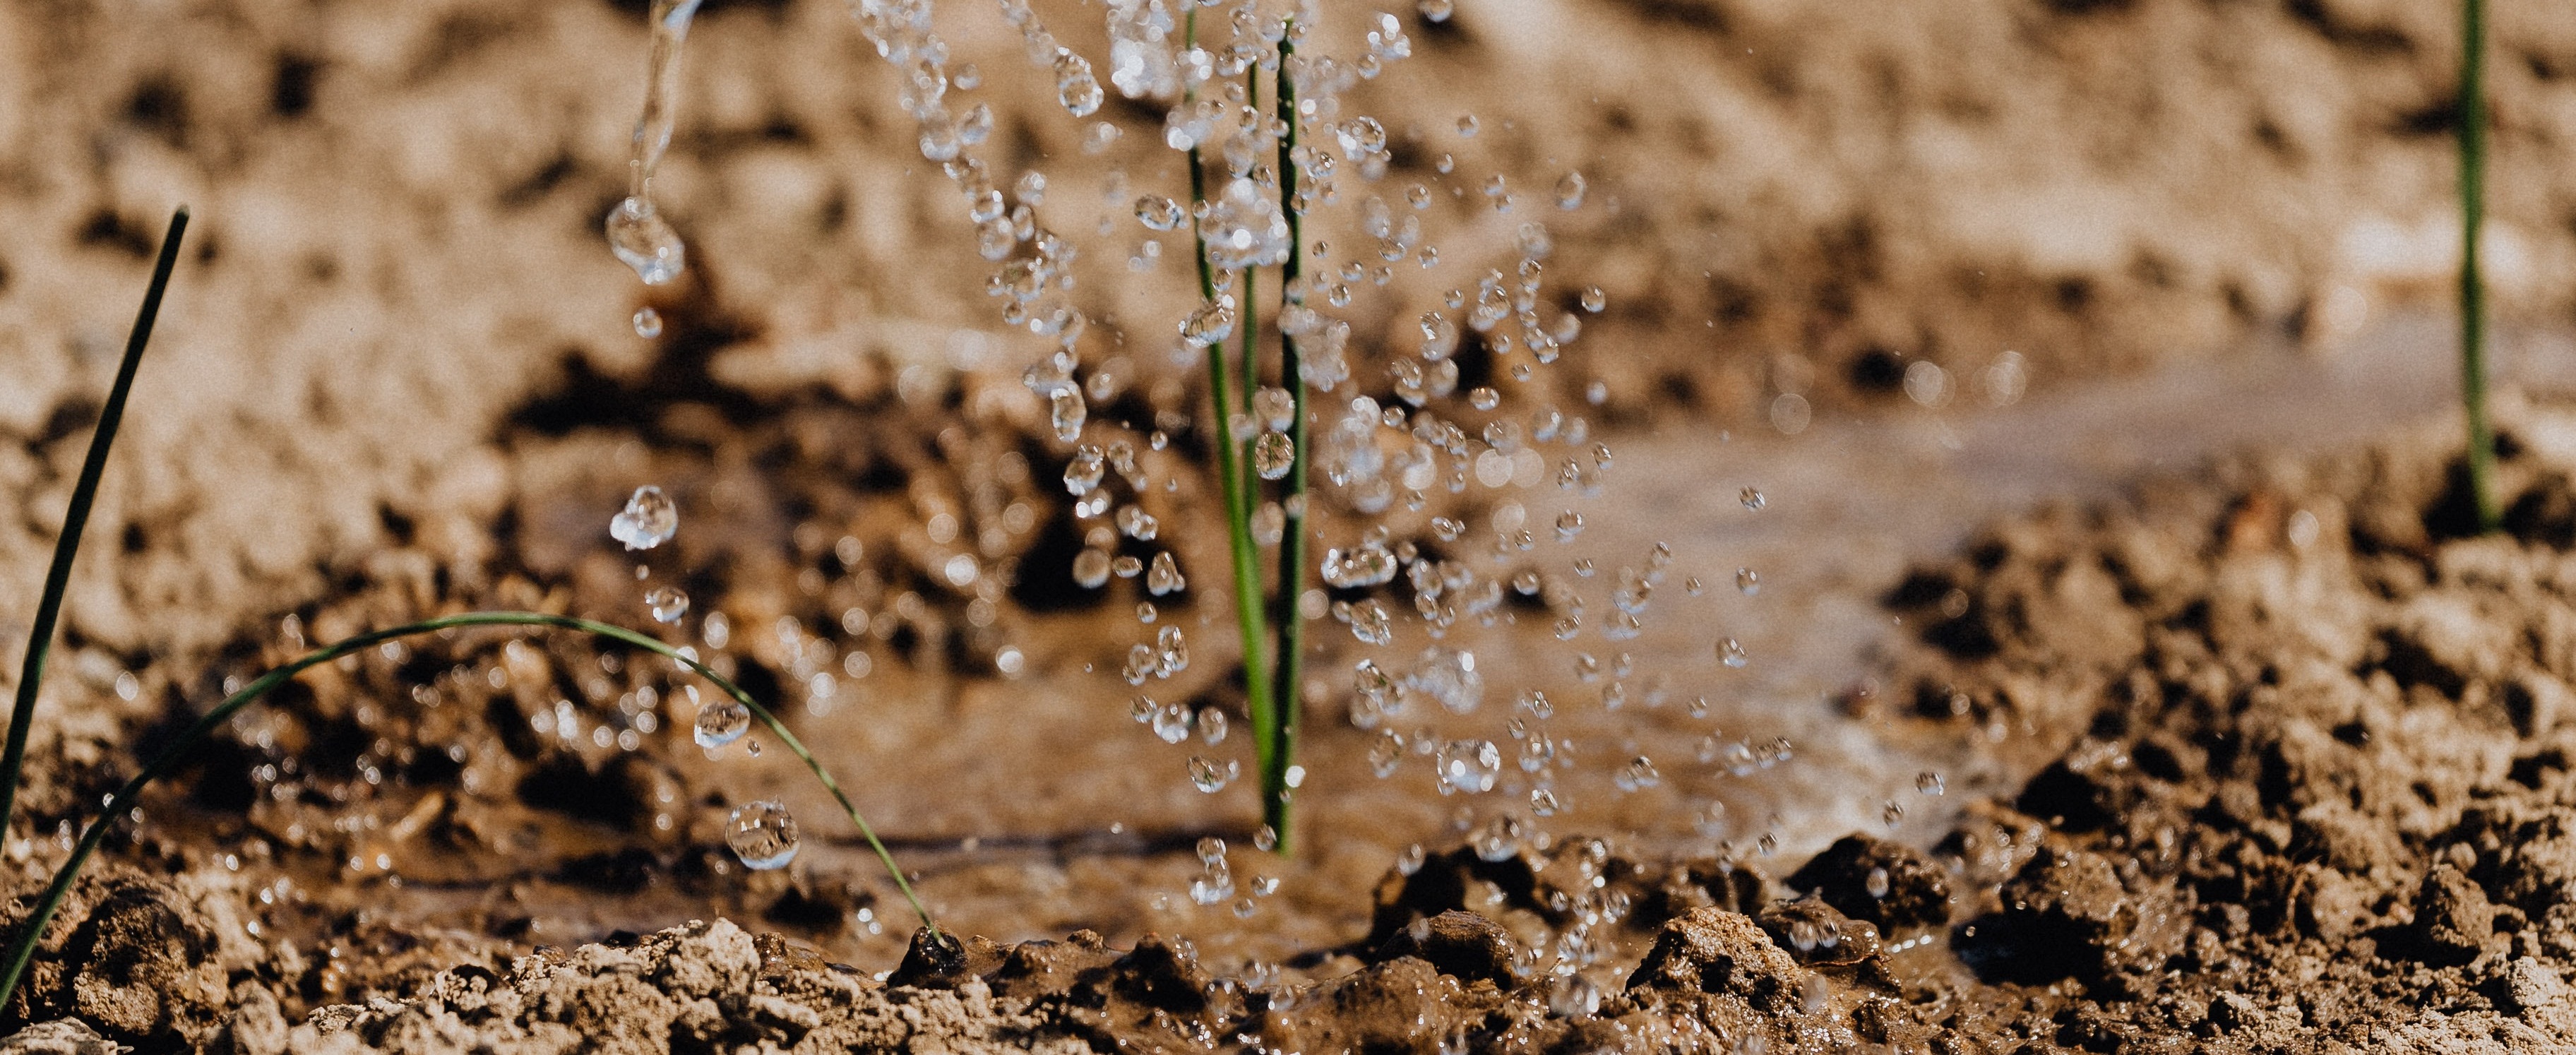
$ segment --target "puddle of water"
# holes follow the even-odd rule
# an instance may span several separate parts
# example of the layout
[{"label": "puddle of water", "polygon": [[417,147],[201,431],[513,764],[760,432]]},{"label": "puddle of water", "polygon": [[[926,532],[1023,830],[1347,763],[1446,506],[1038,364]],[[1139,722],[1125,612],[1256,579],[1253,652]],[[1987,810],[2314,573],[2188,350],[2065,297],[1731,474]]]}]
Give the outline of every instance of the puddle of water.
[{"label": "puddle of water", "polygon": [[[2455,411],[2449,326],[2437,318],[2396,319],[2329,356],[2273,347],[2132,379],[2052,386],[2007,409],[1937,413],[1912,409],[1849,420],[1821,420],[1799,437],[1718,435],[1681,428],[1608,439],[1617,459],[1579,537],[1494,566],[1473,552],[1480,574],[1534,564],[1574,585],[1587,603],[1586,629],[1569,643],[1549,632],[1555,614],[1525,608],[1492,629],[1463,624],[1443,644],[1475,651],[1485,702],[1464,716],[1421,702],[1390,725],[1411,739],[1490,738],[1507,759],[1493,793],[1442,797],[1429,758],[1411,753],[1389,779],[1372,773],[1369,734],[1344,718],[1353,648],[1346,628],[1323,621],[1313,637],[1332,643],[1310,670],[1330,691],[1309,712],[1301,858],[1281,863],[1248,846],[1257,815],[1248,736],[1167,745],[1132,718],[1115,648],[1136,629],[1122,610],[1042,619],[1021,642],[1031,673],[1017,681],[968,680],[882,667],[831,713],[800,717],[801,729],[896,847],[945,926],[1002,940],[1051,937],[1085,926],[1123,943],[1149,931],[1188,933],[1219,968],[1334,946],[1365,933],[1368,890],[1410,844],[1447,845],[1502,811],[1558,834],[1614,832],[1645,853],[1708,852],[1723,840],[1748,853],[1769,833],[1784,865],[1853,830],[1886,832],[1885,803],[1905,806],[1897,837],[1927,843],[1959,802],[2020,780],[2045,744],[1993,744],[1941,728],[1846,719],[1829,696],[1871,673],[1900,630],[1875,600],[1911,563],[1951,553],[1981,525],[2049,501],[2109,498],[2146,472],[2185,469],[2230,449],[2309,450],[2341,446]],[[748,759],[737,746],[716,760],[684,759],[702,786],[723,786],[733,801],[779,798],[804,822],[807,847],[796,866],[883,887],[870,859],[783,750]],[[1536,818],[1507,728],[1515,696],[1535,687],[1556,705],[1544,725],[1578,761],[1553,779],[1565,811]],[[1220,660],[1233,633],[1222,598],[1204,596],[1164,617],[1188,628],[1202,657],[1185,679],[1155,685],[1157,699],[1181,700],[1228,673]],[[2533,388],[2576,384],[2576,338],[2517,332],[2500,341],[2498,377]],[[1672,547],[1671,565],[1632,640],[1601,638],[1622,568],[1643,568],[1655,542]],[[1204,908],[1189,899],[1197,838],[1211,833],[1232,841],[1236,895]],[[1789,739],[1794,760],[1740,777],[1700,757],[1712,732],[1719,747]],[[884,965],[899,957],[905,919],[889,891],[878,907],[887,931],[832,950],[856,963]],[[1195,791],[1185,773],[1192,754],[1241,760],[1247,775],[1214,796]],[[1408,619],[1393,646],[1365,653],[1399,675],[1427,643]],[[1616,776],[1636,755],[1652,759],[1659,782],[1623,791]],[[1520,497],[1535,528],[1556,517],[1554,489]],[[1233,909],[1261,875],[1283,880],[1244,917]],[[1915,789],[1921,772],[1941,773],[1947,793],[1934,799]],[[1738,639],[1750,662],[1726,666],[1717,642]],[[1737,568],[1759,574],[1758,595],[1737,589]],[[1585,652],[1601,664],[1595,681],[1576,666]],[[1741,500],[1748,485],[1766,497],[1758,512]],[[1627,692],[1616,711],[1603,702],[1613,683]],[[1573,561],[1589,557],[1596,574],[1574,577]],[[656,922],[600,917],[602,927]]]}]

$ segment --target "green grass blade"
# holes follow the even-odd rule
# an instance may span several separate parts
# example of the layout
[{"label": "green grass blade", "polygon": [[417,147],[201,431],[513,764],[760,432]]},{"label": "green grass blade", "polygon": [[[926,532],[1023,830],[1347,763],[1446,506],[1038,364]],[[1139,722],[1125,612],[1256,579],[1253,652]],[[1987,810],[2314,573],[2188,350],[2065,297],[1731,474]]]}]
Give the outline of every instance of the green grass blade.
[{"label": "green grass blade", "polygon": [[43,935],[85,865],[118,817],[135,806],[141,791],[175,767],[194,748],[233,715],[307,669],[384,642],[455,628],[483,626],[545,627],[577,631],[647,650],[678,662],[714,684],[753,713],[801,760],[834,797],[867,841],[935,941],[942,938],[934,922],[889,851],[834,778],[772,712],[730,680],[661,641],[629,629],[575,617],[526,612],[498,611],[447,616],[360,634],[323,647],[264,674],[217,705],[143,767],[110,798],[101,814],[91,821],[6,953],[5,970],[0,970],[0,1006],[5,1006],[22,978]]},{"label": "green grass blade", "polygon": [[[1278,715],[1269,735],[1273,743],[1262,775],[1265,822],[1275,834],[1275,851],[1282,856],[1292,855],[1290,768],[1294,765],[1298,725],[1304,621],[1299,609],[1308,551],[1304,514],[1309,492],[1309,455],[1308,392],[1297,342],[1283,327],[1281,335],[1281,381],[1292,394],[1293,414],[1290,435],[1294,455],[1286,484],[1285,515],[1273,616],[1277,640],[1273,662],[1274,681],[1271,696]],[[1281,202],[1289,227],[1290,250],[1282,269],[1283,306],[1303,303],[1298,284],[1302,271],[1302,211],[1297,204],[1297,171],[1293,155],[1298,143],[1299,118],[1290,62],[1295,52],[1293,19],[1281,38],[1274,99],[1277,118],[1287,127],[1277,152]]]},{"label": "green grass blade", "polygon": [[70,573],[141,357],[147,345],[176,262],[189,214],[183,206],[172,215],[152,276],[74,490],[33,621],[4,747],[0,749],[0,839],[9,831],[32,718]]},{"label": "green grass blade", "polygon": [[[1247,455],[1234,436],[1230,420],[1235,399],[1225,363],[1225,342],[1219,341],[1206,346],[1215,419],[1213,438],[1227,523],[1231,570],[1235,589],[1236,617],[1242,643],[1247,714],[1254,729],[1257,767],[1264,773],[1265,801],[1270,771],[1283,764],[1274,757],[1276,712],[1264,650],[1268,636],[1257,548],[1251,534],[1251,488]],[[1216,295],[1213,272],[1198,214],[1205,201],[1205,177],[1201,151],[1195,146],[1188,152],[1193,243],[1203,299],[1212,302]],[[1192,5],[1185,21],[1185,48],[1196,48],[1197,7]],[[1249,282],[1238,320],[1249,331],[1255,317],[1248,300]],[[1247,378],[1252,344],[1246,340]]]},{"label": "green grass blade", "polygon": [[2463,254],[2459,276],[2461,335],[2462,391],[2468,431],[2467,469],[2479,532],[2497,530],[2501,517],[2493,480],[2494,441],[2487,406],[2484,293],[2479,258],[2487,132],[2484,79],[2486,41],[2483,0],[2463,0],[2463,54],[2460,75],[2459,189],[2463,227]]}]

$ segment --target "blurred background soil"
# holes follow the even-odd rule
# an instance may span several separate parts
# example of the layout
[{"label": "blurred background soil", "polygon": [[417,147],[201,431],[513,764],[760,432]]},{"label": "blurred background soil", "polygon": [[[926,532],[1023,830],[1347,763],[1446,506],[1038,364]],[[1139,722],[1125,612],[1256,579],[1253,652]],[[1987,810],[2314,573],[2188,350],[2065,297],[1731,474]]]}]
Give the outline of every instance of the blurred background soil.
[{"label": "blurred background soil", "polygon": [[[1103,626],[1130,626],[1131,587],[1085,598],[1050,576],[1080,543],[1054,480],[1063,459],[1019,373],[1037,351],[995,322],[964,211],[894,104],[896,82],[837,2],[708,2],[688,46],[679,130],[656,194],[690,244],[691,276],[650,301],[670,322],[650,341],[627,323],[645,296],[598,229],[624,188],[645,49],[642,3],[28,2],[0,11],[0,373],[0,645],[9,671],[162,219],[184,202],[197,222],[87,537],[38,731],[32,829],[10,833],[17,861],[130,767],[133,752],[237,678],[310,642],[460,604],[552,605],[636,624],[640,588],[601,530],[633,485],[659,482],[683,501],[681,537],[650,565],[730,626],[741,666],[775,689],[837,676],[852,694],[805,716],[881,780],[899,850],[925,863],[943,909],[1021,938],[1095,925],[1123,944],[1173,916],[1195,836],[1248,824],[1248,799],[1211,813],[1170,756],[1141,767]],[[1440,24],[1401,10],[1416,51],[1350,103],[1386,122],[1396,164],[1378,194],[1418,181],[1461,192],[1433,207],[1443,256],[1479,269],[1533,212],[1554,231],[1550,276],[1608,299],[1549,385],[1623,452],[1610,502],[1660,498],[1667,517],[1595,514],[1605,566],[1671,539],[1713,584],[1758,552],[1776,611],[1742,634],[1763,659],[1810,648],[1719,721],[1739,743],[1791,733],[1843,762],[1747,787],[1686,777],[1581,816],[1598,830],[1687,830],[1711,798],[1732,804],[1726,839],[1790,834],[1793,856],[1869,823],[1920,764],[1819,701],[1861,674],[1881,592],[1923,553],[1961,542],[1896,507],[1818,517],[1850,553],[1714,528],[1741,486],[1903,494],[1923,459],[2008,466],[2099,406],[2145,404],[2168,372],[2446,363],[2438,334],[2368,360],[2350,349],[2395,309],[2443,304],[2456,255],[2453,12],[2394,0],[2066,0],[1945,4],[1478,0]],[[713,835],[723,805],[794,785],[780,759],[710,761],[686,742],[668,680],[573,644],[488,637],[373,655],[284,700],[273,724],[243,723],[168,807],[207,825],[139,834],[119,859],[242,899],[316,900],[304,951],[222,954],[294,983],[289,1008],[400,988],[452,963],[721,911],[802,932],[875,970],[899,956],[904,920],[843,845],[830,867],[743,882]],[[2495,9],[2489,275],[2504,319],[2555,328],[2576,313],[2576,187],[2555,163],[2576,146],[2576,22],[2540,4]],[[1042,166],[1066,231],[1123,220],[1135,192],[1178,185],[1151,112],[1109,107],[1128,146],[1092,156],[995,10],[958,4],[941,29],[983,67],[999,178]],[[1274,957],[1355,939],[1371,884],[1409,840],[1446,829],[1452,803],[1422,794],[1317,802],[1318,825],[1387,832],[1323,845],[1245,940],[1209,950]],[[2025,750],[1943,739],[1955,788],[2010,791],[2083,723],[2082,710],[2005,726],[2052,733]],[[1409,273],[1352,313],[1362,385],[1443,280]],[[1178,317],[1174,256],[1151,281],[1087,281],[1079,302],[1101,319]],[[1367,784],[1364,737],[1318,721],[1317,787]],[[1942,523],[2019,511],[2013,473],[1958,479]],[[1685,725],[1669,712],[1590,728],[1607,756]],[[1500,648],[1488,693],[1568,678]],[[1697,623],[1637,646],[1714,668]],[[1045,11],[1069,44],[1098,52],[1095,11]],[[1219,564],[1208,537],[1173,539],[1197,577],[1211,587]],[[1583,210],[1546,208],[1567,170],[1590,181]],[[1499,173],[1522,211],[1498,219],[1479,190]],[[1977,430],[2016,399],[2055,414]],[[1096,263],[1123,266],[1129,235],[1090,240]],[[1947,817],[1922,806],[1903,835],[1928,844]],[[1927,361],[1951,381],[1908,395],[1909,368]],[[1213,698],[1214,658],[1181,687]],[[817,840],[834,819],[799,807]]]}]

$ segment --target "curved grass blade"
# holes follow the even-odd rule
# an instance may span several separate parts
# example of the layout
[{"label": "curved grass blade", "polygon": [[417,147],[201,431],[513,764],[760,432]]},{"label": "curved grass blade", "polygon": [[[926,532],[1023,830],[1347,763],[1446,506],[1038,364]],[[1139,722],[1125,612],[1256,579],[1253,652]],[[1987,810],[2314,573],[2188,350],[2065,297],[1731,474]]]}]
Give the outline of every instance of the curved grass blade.
[{"label": "curved grass blade", "polygon": [[35,705],[74,560],[143,351],[147,346],[190,215],[184,206],[174,212],[162,242],[156,266],[74,489],[33,622],[4,747],[0,749],[0,838],[8,831]]},{"label": "curved grass blade", "polygon": [[25,973],[43,933],[64,901],[84,864],[102,842],[113,823],[135,805],[141,790],[168,772],[225,720],[307,669],[387,641],[461,627],[520,626],[568,629],[627,644],[673,659],[714,684],[752,712],[802,761],[838,802],[877,855],[934,941],[946,941],[889,851],[840,786],[807,749],[768,709],[731,681],[662,641],[622,627],[574,617],[528,612],[498,611],[460,614],[360,634],[323,647],[268,672],[225,699],[158,754],[109,799],[101,815],[91,821],[6,953],[5,969],[0,969],[0,1006],[5,1006]]}]

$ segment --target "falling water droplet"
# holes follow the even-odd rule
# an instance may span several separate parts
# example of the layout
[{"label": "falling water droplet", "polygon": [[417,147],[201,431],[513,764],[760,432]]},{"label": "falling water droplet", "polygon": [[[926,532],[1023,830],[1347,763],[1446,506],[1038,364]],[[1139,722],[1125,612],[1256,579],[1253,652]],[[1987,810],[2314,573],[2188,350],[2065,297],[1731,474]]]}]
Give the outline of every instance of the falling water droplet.
[{"label": "falling water droplet", "polygon": [[1435,766],[1441,781],[1440,789],[1443,794],[1469,793],[1476,794],[1491,791],[1503,767],[1500,749],[1490,741],[1469,739],[1447,741],[1435,753]]},{"label": "falling water droplet", "polygon": [[756,870],[770,870],[784,867],[795,857],[799,847],[799,837],[796,824],[786,807],[778,802],[764,800],[744,804],[731,811],[727,826],[727,843],[746,867]]},{"label": "falling water droplet", "polygon": [[1748,664],[1749,658],[1744,648],[1736,639],[1730,637],[1722,640],[1717,649],[1721,663],[1730,668],[1742,668]]},{"label": "falling water droplet", "polygon": [[1915,786],[1919,793],[1929,796],[1940,796],[1944,794],[1945,786],[1943,778],[1937,773],[1926,771],[1917,775]]},{"label": "falling water droplet", "polygon": [[1446,21],[1454,11],[1454,0],[1418,0],[1417,8],[1423,18],[1432,23],[1441,23]]},{"label": "falling water droplet", "polygon": [[1767,505],[1767,500],[1763,494],[1755,488],[1749,486],[1742,489],[1739,497],[1742,504],[1748,511],[1759,511]]},{"label": "falling water droplet", "polygon": [[1599,313],[1606,308],[1606,295],[1597,285],[1585,289],[1580,296],[1580,302],[1583,309],[1589,313]]},{"label": "falling water droplet", "polygon": [[655,621],[666,624],[677,624],[686,613],[691,601],[685,592],[673,586],[663,585],[648,591],[644,598],[650,614]]},{"label": "falling water droplet", "polygon": [[719,697],[701,705],[697,713],[694,728],[694,739],[701,747],[713,749],[725,746],[738,740],[750,729],[751,713],[741,702],[727,697]]},{"label": "falling water droplet", "polygon": [[1146,581],[1149,592],[1156,596],[1166,595],[1185,588],[1186,582],[1169,550],[1155,554],[1148,571]]},{"label": "falling water droplet", "polygon": [[1648,757],[1640,755],[1631,759],[1614,778],[1614,784],[1622,791],[1632,792],[1657,786],[1661,783],[1660,773]]},{"label": "falling water droplet", "polygon": [[1579,512],[1565,511],[1555,521],[1556,538],[1560,542],[1566,542],[1571,540],[1583,531],[1585,523]]},{"label": "falling water droplet", "polygon": [[1087,417],[1087,407],[1079,390],[1071,385],[1054,389],[1049,398],[1051,423],[1059,441],[1070,443],[1078,440]]},{"label": "falling water droplet", "polygon": [[1760,582],[1758,574],[1749,568],[1740,568],[1736,574],[1736,583],[1739,590],[1743,595],[1750,596],[1757,595],[1760,591]]},{"label": "falling water droplet", "polygon": [[1087,117],[1098,110],[1103,100],[1103,93],[1087,60],[1068,49],[1061,49],[1054,62],[1059,100],[1071,115],[1078,118]]},{"label": "falling water droplet", "polygon": [[1286,477],[1293,467],[1295,456],[1294,442],[1286,435],[1279,432],[1266,432],[1255,440],[1252,455],[1257,474],[1264,480],[1277,480]]},{"label": "falling water droplet", "polygon": [[1557,203],[1561,209],[1570,210],[1579,208],[1583,203],[1588,185],[1586,178],[1578,172],[1568,172],[1556,186]]},{"label": "falling water droplet", "polygon": [[1188,705],[1176,702],[1161,705],[1151,716],[1150,725],[1157,738],[1168,744],[1178,744],[1187,738],[1192,719],[1192,710]]},{"label": "falling water droplet", "polygon": [[1104,550],[1097,548],[1085,548],[1072,561],[1072,574],[1077,584],[1087,589],[1095,589],[1104,586],[1111,574],[1111,555]]},{"label": "falling water droplet", "polygon": [[1873,867],[1866,877],[1864,883],[1865,890],[1873,899],[1883,899],[1889,894],[1891,887],[1891,876],[1885,867]]},{"label": "falling water droplet", "polygon": [[1231,297],[1222,295],[1218,299],[1204,303],[1182,322],[1179,331],[1186,341],[1195,346],[1208,346],[1223,341],[1233,332],[1236,322],[1236,314]]},{"label": "falling water droplet", "polygon": [[1178,203],[1167,197],[1149,195],[1139,198],[1135,204],[1135,213],[1142,224],[1149,229],[1157,231],[1171,231],[1181,226],[1186,214]]},{"label": "falling water droplet", "polygon": [[634,270],[646,285],[661,285],[678,276],[685,268],[685,246],[671,225],[660,215],[651,201],[640,197],[628,197],[612,210],[605,222],[605,232],[615,255]]},{"label": "falling water droplet", "polygon": [[648,340],[659,337],[663,331],[663,319],[655,308],[647,306],[636,311],[632,318],[634,332],[640,337]]},{"label": "falling water droplet", "polygon": [[630,550],[652,549],[670,540],[676,532],[677,522],[676,506],[658,486],[648,485],[637,488],[621,511],[611,520],[610,535]]},{"label": "falling water droplet", "polygon": [[1221,791],[1231,782],[1236,766],[1230,763],[1222,764],[1202,756],[1193,755],[1189,758],[1187,766],[1192,784],[1201,792],[1211,794]]},{"label": "falling water droplet", "polygon": [[1368,759],[1373,773],[1381,779],[1391,777],[1397,770],[1404,756],[1406,742],[1403,736],[1393,730],[1383,730],[1372,743],[1368,752]]}]

